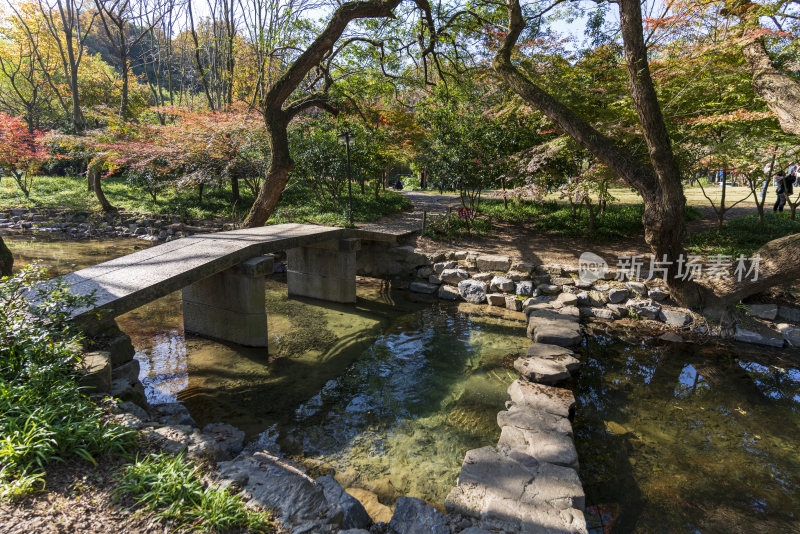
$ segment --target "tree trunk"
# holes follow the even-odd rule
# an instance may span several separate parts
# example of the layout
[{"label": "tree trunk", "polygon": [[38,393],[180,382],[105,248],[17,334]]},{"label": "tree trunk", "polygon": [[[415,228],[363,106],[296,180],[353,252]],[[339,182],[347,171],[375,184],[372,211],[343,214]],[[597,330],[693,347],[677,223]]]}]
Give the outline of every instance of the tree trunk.
[{"label": "tree trunk", "polygon": [[230,173],[230,179],[232,194],[232,204],[236,204],[239,202],[240,198],[239,180],[238,176],[235,171]]},{"label": "tree trunk", "polygon": [[278,112],[277,116],[267,121],[271,147],[270,162],[266,177],[250,211],[242,225],[247,228],[263,226],[273,212],[287,183],[289,174],[294,167],[294,163],[290,156],[287,131],[288,121],[283,112]]},{"label": "tree trunk", "polygon": [[0,236],[0,276],[11,276],[12,272],[13,264],[13,256],[11,252],[6,245]]},{"label": "tree trunk", "polygon": [[300,112],[314,106],[335,112],[327,103],[326,94],[314,94],[284,108],[285,103],[314,67],[318,66],[325,57],[331,51],[350,21],[363,18],[384,18],[393,16],[393,10],[401,0],[362,0],[342,3],[333,13],[326,27],[284,72],[282,76],[272,85],[263,100],[263,113],[270,136],[271,153],[269,170],[253,205],[243,224],[247,228],[265,224],[278,202],[294,165],[289,153],[287,129],[290,121]]},{"label": "tree trunk", "polygon": [[23,193],[26,199],[28,199],[30,195],[30,192],[28,188],[25,180],[24,173],[12,170],[12,174],[18,186]]},{"label": "tree trunk", "polygon": [[70,75],[69,83],[70,87],[72,104],[72,115],[71,119],[73,127],[76,133],[81,134],[85,129],[86,123],[80,107],[80,102],[78,84],[78,61],[76,60],[72,38],[72,32],[66,33],[66,46],[69,63]]},{"label": "tree trunk", "polygon": [[753,77],[752,82],[755,93],[766,102],[770,110],[777,116],[782,130],[789,134],[800,135],[800,85],[793,79],[776,68],[767,51],[763,37],[759,37],[743,46],[742,51]]},{"label": "tree trunk", "polygon": [[735,277],[725,280],[720,280],[711,285],[706,300],[706,307],[712,315],[722,315],[729,306],[734,305],[744,298],[763,291],[771,287],[792,281],[800,277],[800,234],[795,234],[770,241],[754,253],[753,257],[760,256],[760,261],[757,280],[752,280],[752,276],[746,280],[738,281]]},{"label": "tree trunk", "polygon": [[620,0],[620,16],[631,95],[648,145],[651,166],[643,165],[635,156],[595,129],[590,124],[523,75],[511,62],[511,53],[524,26],[519,0],[509,0],[509,29],[503,44],[494,57],[493,67],[511,89],[555,123],[579,144],[589,151],[642,196],[644,205],[643,223],[645,230],[645,239],[657,261],[666,259],[672,262],[668,270],[667,283],[674,299],[684,306],[696,306],[702,302],[701,288],[693,281],[676,277],[678,266],[677,261],[684,253],[683,245],[685,201],[679,171],[672,152],[670,141],[650,76],[642,30],[641,8],[637,0]]},{"label": "tree trunk", "polygon": [[121,64],[122,90],[120,112],[120,117],[122,121],[127,121],[128,117],[129,97],[129,63],[127,54],[123,53],[120,58]]},{"label": "tree trunk", "polygon": [[104,212],[114,212],[118,210],[115,207],[111,205],[105,196],[102,190],[100,173],[105,160],[101,157],[95,157],[89,164],[87,168],[87,175],[89,186],[95,194]]}]

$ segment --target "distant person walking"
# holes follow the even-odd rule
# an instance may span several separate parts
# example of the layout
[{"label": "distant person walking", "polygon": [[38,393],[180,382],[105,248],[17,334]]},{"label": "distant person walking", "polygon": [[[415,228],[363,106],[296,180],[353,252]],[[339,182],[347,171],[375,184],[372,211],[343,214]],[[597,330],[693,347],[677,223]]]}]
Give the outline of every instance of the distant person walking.
[{"label": "distant person walking", "polygon": [[773,207],[773,211],[778,211],[782,212],[786,203],[786,195],[793,195],[793,188],[794,176],[790,177],[785,175],[784,171],[779,171],[776,178],[777,180],[777,190],[776,188],[777,199]]}]

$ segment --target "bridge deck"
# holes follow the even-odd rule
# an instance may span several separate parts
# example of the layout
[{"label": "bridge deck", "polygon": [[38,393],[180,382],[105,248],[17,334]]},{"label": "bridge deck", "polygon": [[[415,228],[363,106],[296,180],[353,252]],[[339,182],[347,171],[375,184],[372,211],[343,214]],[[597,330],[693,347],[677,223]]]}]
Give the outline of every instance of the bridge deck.
[{"label": "bridge deck", "polygon": [[[95,301],[94,306],[75,311],[76,316],[97,309],[109,310],[112,318],[229,268],[256,256],[343,237],[358,237],[360,231],[314,225],[292,224],[278,225],[191,236],[149,248],[66,275],[62,279],[68,282],[73,293],[84,296],[94,291]],[[378,237],[365,233],[364,237],[374,238]]]}]

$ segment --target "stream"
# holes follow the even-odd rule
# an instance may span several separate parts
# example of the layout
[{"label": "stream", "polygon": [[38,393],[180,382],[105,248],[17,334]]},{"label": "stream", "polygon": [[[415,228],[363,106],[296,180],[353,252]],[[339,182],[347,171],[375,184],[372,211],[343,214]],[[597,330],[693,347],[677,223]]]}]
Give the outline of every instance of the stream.
[{"label": "stream", "polygon": [[[132,337],[142,369],[140,376],[150,402],[182,402],[200,426],[221,420],[243,429],[251,440],[303,464],[313,475],[334,470],[342,485],[369,489],[390,507],[399,496],[418,496],[441,508],[468,449],[495,444],[499,435],[495,414],[504,407],[507,387],[517,376],[510,363],[528,347],[523,325],[513,314],[489,314],[484,306],[443,303],[406,292],[389,290],[377,280],[359,279],[355,307],[287,297],[285,278],[275,275],[267,278],[268,349],[251,349],[183,334],[178,292],[117,318],[121,328]],[[591,532],[800,532],[800,454],[800,350],[762,348],[722,342],[712,345],[664,343],[635,331],[594,329],[578,353],[584,367],[570,386],[578,400],[574,426]],[[49,266],[51,274],[63,274],[148,246],[135,239],[65,242],[23,234],[5,238],[20,266],[36,259]]]}]

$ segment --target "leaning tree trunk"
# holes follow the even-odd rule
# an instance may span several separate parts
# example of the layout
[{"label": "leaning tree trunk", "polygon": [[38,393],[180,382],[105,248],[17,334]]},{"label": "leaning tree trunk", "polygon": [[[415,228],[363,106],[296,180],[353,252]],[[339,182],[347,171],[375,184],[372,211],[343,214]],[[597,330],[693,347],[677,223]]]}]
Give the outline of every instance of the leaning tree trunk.
[{"label": "leaning tree trunk", "polygon": [[93,159],[89,164],[87,170],[87,176],[89,185],[91,189],[95,194],[105,213],[118,211],[106,198],[102,189],[100,173],[105,162],[104,158],[101,155]]},{"label": "leaning tree trunk", "polygon": [[272,150],[268,172],[251,210],[243,223],[244,227],[254,227],[263,225],[272,213],[285,187],[294,164],[289,153],[287,128],[291,120],[299,113],[312,107],[318,107],[328,111],[335,112],[327,102],[327,93],[317,93],[284,107],[287,101],[313,68],[317,67],[331,51],[350,21],[365,18],[385,18],[393,16],[393,10],[401,0],[363,0],[342,3],[333,13],[325,28],[285,71],[283,75],[272,85],[263,100],[263,113],[270,136],[270,142]]},{"label": "leaning tree trunk", "polygon": [[6,245],[0,236],[0,276],[11,276],[12,272],[13,262],[13,256],[11,252]]},{"label": "leaning tree trunk", "polygon": [[266,177],[250,211],[242,225],[247,228],[263,226],[273,212],[288,181],[289,174],[294,167],[294,163],[290,155],[287,130],[288,120],[282,112],[277,112],[272,118],[267,120],[267,124],[270,137],[270,163]]},{"label": "leaning tree trunk", "polygon": [[524,22],[519,0],[509,0],[509,27],[504,42],[493,59],[493,68],[513,91],[555,123],[579,144],[588,150],[642,196],[644,205],[643,224],[645,231],[645,239],[657,261],[670,260],[666,281],[675,300],[686,306],[696,306],[702,304],[702,289],[697,283],[676,276],[678,268],[677,260],[686,253],[683,246],[685,200],[679,171],[672,152],[669,138],[650,75],[642,31],[641,9],[638,0],[620,0],[620,11],[631,94],[648,146],[651,165],[645,165],[632,154],[598,131],[585,120],[521,73],[511,62],[511,53],[524,27]]},{"label": "leaning tree trunk", "polygon": [[718,281],[709,287],[709,293],[706,297],[706,308],[712,315],[719,316],[728,308],[744,298],[761,292],[771,287],[789,282],[800,277],[800,234],[795,234],[770,241],[754,253],[753,257],[760,257],[757,280],[753,280],[754,274],[751,274],[740,281],[735,277]]},{"label": "leaning tree trunk", "polygon": [[777,116],[782,130],[789,134],[800,135],[800,84],[796,81],[776,68],[767,51],[763,36],[743,45],[742,51],[752,75],[752,82],[755,93],[766,102],[770,110]]}]

